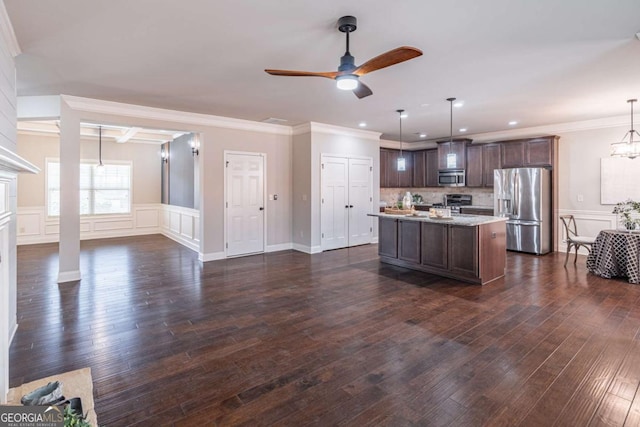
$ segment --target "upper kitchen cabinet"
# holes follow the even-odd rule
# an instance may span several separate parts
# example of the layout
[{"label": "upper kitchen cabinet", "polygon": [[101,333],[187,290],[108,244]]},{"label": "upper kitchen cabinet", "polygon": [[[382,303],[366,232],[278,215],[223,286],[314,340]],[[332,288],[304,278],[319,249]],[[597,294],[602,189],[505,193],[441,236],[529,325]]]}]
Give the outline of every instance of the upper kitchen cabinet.
[{"label": "upper kitchen cabinet", "polygon": [[494,183],[494,170],[503,168],[502,161],[501,146],[498,144],[483,144],[483,160],[482,164],[483,168],[483,187],[493,187]]},{"label": "upper kitchen cabinet", "polygon": [[544,137],[520,140],[508,141],[501,142],[502,168],[533,167],[551,167],[553,164],[553,152],[554,144],[558,137],[555,136]]},{"label": "upper kitchen cabinet", "polygon": [[[402,156],[405,160],[405,170],[397,172],[399,176],[399,187],[403,188],[412,187],[413,185],[413,175],[414,157],[412,152],[408,151],[403,151]],[[397,157],[400,157],[399,152]]]},{"label": "upper kitchen cabinet", "polygon": [[413,151],[413,187],[421,188],[426,186],[426,150]]},{"label": "upper kitchen cabinet", "polygon": [[467,146],[466,187],[493,187],[493,170],[501,168],[501,152],[499,144],[476,144]]},{"label": "upper kitchen cabinet", "polygon": [[438,156],[438,169],[464,169],[466,166],[466,148],[467,144],[471,143],[471,139],[463,138],[465,139],[455,139],[451,141],[439,141],[437,146]]},{"label": "upper kitchen cabinet", "polygon": [[439,158],[437,149],[430,149],[425,151],[425,179],[426,187],[438,187],[438,168]]},{"label": "upper kitchen cabinet", "polygon": [[483,187],[483,179],[484,175],[483,170],[483,145],[468,145],[466,152],[466,187]]},{"label": "upper kitchen cabinet", "polygon": [[413,153],[409,151],[403,151],[403,155],[406,167],[405,171],[397,171],[397,162],[400,155],[399,150],[387,149],[381,148],[380,153],[380,188],[387,188],[412,187],[413,179],[413,166],[414,162]]},{"label": "upper kitchen cabinet", "polygon": [[397,150],[381,149],[380,152],[380,177],[381,175],[380,183],[380,187],[387,188],[397,188],[399,185],[399,177],[397,169],[397,161],[399,152]]},{"label": "upper kitchen cabinet", "polygon": [[419,188],[430,187],[438,187],[438,156],[437,149],[430,149],[426,150],[413,151],[414,158],[413,169],[413,187]]}]

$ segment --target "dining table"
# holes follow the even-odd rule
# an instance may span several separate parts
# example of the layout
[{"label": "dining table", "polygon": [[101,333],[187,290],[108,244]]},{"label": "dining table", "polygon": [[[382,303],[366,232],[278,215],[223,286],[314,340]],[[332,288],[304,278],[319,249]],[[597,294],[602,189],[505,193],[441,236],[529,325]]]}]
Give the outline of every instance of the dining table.
[{"label": "dining table", "polygon": [[613,230],[601,230],[598,235],[587,258],[586,266],[590,272],[604,278],[624,277],[628,278],[628,282],[634,284],[640,284],[640,233],[636,232]]}]

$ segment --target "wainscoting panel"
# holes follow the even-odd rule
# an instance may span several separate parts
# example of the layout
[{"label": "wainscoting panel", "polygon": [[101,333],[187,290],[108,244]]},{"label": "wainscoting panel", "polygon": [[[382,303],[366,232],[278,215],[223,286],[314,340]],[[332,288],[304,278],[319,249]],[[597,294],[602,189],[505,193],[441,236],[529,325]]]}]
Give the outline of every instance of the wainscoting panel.
[{"label": "wainscoting panel", "polygon": [[199,210],[170,205],[161,204],[163,223],[161,227],[162,234],[176,241],[197,252],[200,250],[199,221]]},{"label": "wainscoting panel", "polygon": [[[561,215],[573,215],[575,219],[579,235],[596,237],[601,230],[612,229],[616,229],[616,215],[610,213],[598,211],[558,210],[557,225],[559,231],[558,236],[558,251],[562,252],[566,252],[567,247],[566,242],[566,237],[562,222],[559,217]],[[587,255],[588,251],[581,247],[578,253]]]},{"label": "wainscoting panel", "polygon": [[[131,214],[117,215],[106,215],[82,216],[80,222],[81,240],[161,233],[161,228],[159,224],[159,220],[162,210],[162,204],[146,204],[142,205],[133,205]],[[31,207],[29,208],[18,208],[17,215],[17,241],[18,245],[54,242],[59,242],[59,219],[55,217],[47,217],[45,207]]]}]

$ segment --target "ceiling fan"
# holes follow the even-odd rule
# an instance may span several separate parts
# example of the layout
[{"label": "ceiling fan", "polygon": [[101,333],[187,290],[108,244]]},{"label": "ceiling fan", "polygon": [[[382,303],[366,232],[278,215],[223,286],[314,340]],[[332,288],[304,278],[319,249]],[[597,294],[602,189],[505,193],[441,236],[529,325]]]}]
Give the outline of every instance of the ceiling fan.
[{"label": "ceiling fan", "polygon": [[338,89],[351,90],[359,98],[363,98],[372,94],[372,90],[358,79],[368,73],[396,64],[409,60],[422,55],[422,50],[413,47],[403,46],[383,53],[358,66],[355,65],[355,58],[349,53],[349,34],[357,29],[357,21],[355,17],[351,16],[343,16],[338,21],[338,30],[346,34],[346,51],[340,60],[340,64],[337,71],[325,72],[315,72],[286,70],[264,69],[269,74],[279,76],[293,76],[322,77],[336,80]]}]

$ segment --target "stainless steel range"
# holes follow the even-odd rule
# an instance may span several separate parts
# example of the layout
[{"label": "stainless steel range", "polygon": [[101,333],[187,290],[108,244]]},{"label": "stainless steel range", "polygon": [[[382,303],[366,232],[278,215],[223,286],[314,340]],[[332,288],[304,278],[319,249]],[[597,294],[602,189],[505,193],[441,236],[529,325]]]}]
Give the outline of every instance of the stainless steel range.
[{"label": "stainless steel range", "polygon": [[472,196],[467,194],[446,194],[444,198],[444,202],[445,206],[451,209],[452,214],[459,214],[461,207],[466,206],[472,206]]}]

